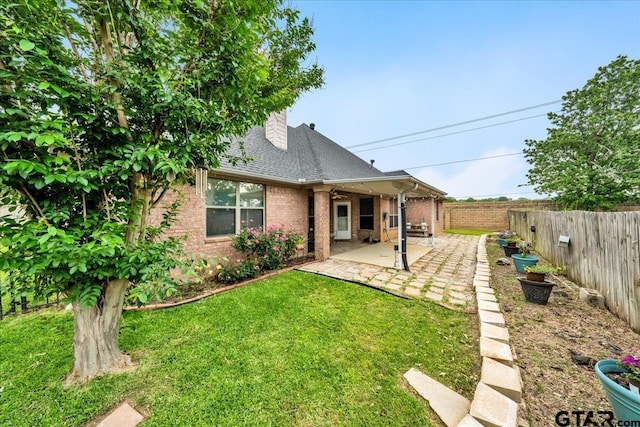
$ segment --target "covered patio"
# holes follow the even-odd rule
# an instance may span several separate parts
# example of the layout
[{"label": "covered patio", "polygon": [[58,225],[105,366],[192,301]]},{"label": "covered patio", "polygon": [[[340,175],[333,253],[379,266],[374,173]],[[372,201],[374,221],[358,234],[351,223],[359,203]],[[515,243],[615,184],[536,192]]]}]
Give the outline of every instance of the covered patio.
[{"label": "covered patio", "polygon": [[[376,243],[372,243],[345,241],[338,241],[331,244],[330,259],[341,260],[392,268],[402,268],[394,246],[399,245],[396,239]],[[431,251],[433,247],[431,238],[418,238],[408,237],[406,253],[409,267],[422,257]]]}]

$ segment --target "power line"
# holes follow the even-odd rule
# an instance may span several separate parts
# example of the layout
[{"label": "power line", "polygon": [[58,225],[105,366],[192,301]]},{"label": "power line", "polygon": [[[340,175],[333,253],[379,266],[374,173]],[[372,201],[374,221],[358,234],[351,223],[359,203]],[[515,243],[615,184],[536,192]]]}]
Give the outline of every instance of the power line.
[{"label": "power line", "polygon": [[456,197],[456,199],[480,198],[492,197],[496,197],[513,195],[534,194],[540,194],[533,191],[529,191],[527,192],[506,193],[491,194],[487,195],[480,195],[461,197]]},{"label": "power line", "polygon": [[520,152],[497,155],[477,158],[471,159],[461,160],[449,162],[435,164],[403,168],[404,170],[417,169],[432,167],[447,165],[461,163],[490,159],[504,157],[519,155],[524,154],[521,150]]},{"label": "power line", "polygon": [[416,135],[454,127],[503,116],[538,108],[559,103],[563,100],[555,100],[557,101],[548,102],[536,105],[487,116],[465,121],[420,131],[402,135],[382,139],[364,143],[344,147],[347,148],[353,148],[371,145],[379,143],[403,138]]},{"label": "power line", "polygon": [[544,116],[548,115],[545,113],[543,114],[535,115],[489,125],[468,129],[460,131],[443,134],[431,137],[424,138],[403,142],[376,147],[353,151],[355,153],[363,152],[367,151],[371,151],[408,144],[423,141],[435,139],[439,138],[483,129],[502,125]]}]

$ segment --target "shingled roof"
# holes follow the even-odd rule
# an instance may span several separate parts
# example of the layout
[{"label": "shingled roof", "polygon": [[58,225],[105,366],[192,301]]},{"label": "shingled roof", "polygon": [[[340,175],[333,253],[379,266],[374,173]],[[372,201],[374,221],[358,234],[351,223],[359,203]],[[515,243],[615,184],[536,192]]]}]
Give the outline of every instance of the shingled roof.
[{"label": "shingled roof", "polygon": [[[251,129],[244,138],[240,138],[234,141],[227,153],[233,156],[241,156],[240,141],[244,142],[245,154],[253,160],[233,165],[227,160],[222,160],[217,172],[227,174],[292,184],[336,183],[340,181],[359,180],[370,182],[379,180],[389,182],[395,177],[409,178],[413,181],[418,181],[405,171],[382,172],[370,164],[312,128],[305,123],[295,127],[287,126],[287,149],[278,148],[266,139],[264,126],[257,126]],[[442,195],[447,193],[422,183],[432,192]]]},{"label": "shingled roof", "polygon": [[261,177],[290,182],[299,182],[303,179],[307,182],[321,182],[325,180],[360,178],[373,178],[386,176],[385,174],[328,138],[305,124],[301,124],[297,127],[288,126],[288,148],[284,150],[273,145],[265,138],[265,130],[263,126],[257,126],[251,129],[245,137],[235,141],[229,151],[231,155],[240,156],[239,141],[244,141],[244,148],[247,155],[254,160],[234,166],[227,161],[222,162],[220,169],[229,172],[242,172]]}]

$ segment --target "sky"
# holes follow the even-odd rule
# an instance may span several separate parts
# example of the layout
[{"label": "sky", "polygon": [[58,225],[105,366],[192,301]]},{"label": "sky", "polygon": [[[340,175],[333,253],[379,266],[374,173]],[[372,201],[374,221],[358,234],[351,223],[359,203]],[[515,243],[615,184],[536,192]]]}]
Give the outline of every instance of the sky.
[{"label": "sky", "polygon": [[[288,111],[289,126],[315,122],[318,131],[367,161],[373,158],[375,167],[383,171],[404,169],[416,177],[458,199],[496,197],[541,199],[527,183],[528,164],[521,153],[526,139],[545,140],[549,124],[546,113],[561,110],[561,103],[538,106],[560,100],[566,92],[583,87],[597,71],[620,55],[640,59],[640,1],[386,1],[292,0],[291,5],[313,20],[315,51],[310,57],[325,69],[325,84],[323,88],[306,93]],[[447,128],[369,145],[361,144],[429,130],[442,127]],[[448,126],[535,106],[539,107],[458,126]],[[467,162],[461,161],[486,157],[491,159]]]}]

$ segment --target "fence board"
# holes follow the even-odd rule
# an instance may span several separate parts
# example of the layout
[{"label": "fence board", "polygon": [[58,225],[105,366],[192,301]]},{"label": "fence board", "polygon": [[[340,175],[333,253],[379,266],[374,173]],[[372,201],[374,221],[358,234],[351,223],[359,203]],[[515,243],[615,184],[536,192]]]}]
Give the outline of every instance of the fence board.
[{"label": "fence board", "polygon": [[[511,229],[525,239],[531,241],[535,249],[544,257],[556,265],[566,265],[568,277],[584,286],[598,290],[605,298],[607,308],[630,325],[636,332],[640,332],[640,212],[616,212],[610,213],[575,211],[509,211],[508,216]],[[568,248],[557,247],[560,235],[570,236],[571,240]],[[531,226],[535,226],[536,232],[531,232]]]}]

